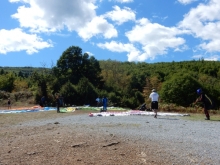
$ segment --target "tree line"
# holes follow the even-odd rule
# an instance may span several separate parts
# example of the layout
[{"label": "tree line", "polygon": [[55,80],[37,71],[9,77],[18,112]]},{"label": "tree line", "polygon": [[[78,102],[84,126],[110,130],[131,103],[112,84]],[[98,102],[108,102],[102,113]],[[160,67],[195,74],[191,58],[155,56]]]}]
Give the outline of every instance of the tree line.
[{"label": "tree line", "polygon": [[54,100],[54,96],[57,94],[61,95],[67,105],[82,105],[87,104],[94,105],[96,97],[108,97],[111,105],[116,106],[132,108],[136,108],[145,102],[147,102],[152,89],[155,88],[159,93],[161,102],[166,103],[172,103],[181,106],[186,107],[190,106],[197,96],[195,91],[199,88],[201,88],[211,97],[215,104],[215,108],[219,110],[220,96],[220,61],[204,61],[203,59],[190,61],[174,62],[147,63],[145,62],[122,62],[113,60],[97,61],[94,57],[86,53],[82,53],[82,49],[77,46],[69,46],[62,54],[55,65],[50,68],[43,67],[39,69],[39,68],[26,67],[24,73],[21,69],[17,69],[17,73],[11,68],[0,68],[0,90],[10,92],[28,91],[34,94],[35,103],[38,103],[41,97],[46,96],[48,103],[52,104]]}]

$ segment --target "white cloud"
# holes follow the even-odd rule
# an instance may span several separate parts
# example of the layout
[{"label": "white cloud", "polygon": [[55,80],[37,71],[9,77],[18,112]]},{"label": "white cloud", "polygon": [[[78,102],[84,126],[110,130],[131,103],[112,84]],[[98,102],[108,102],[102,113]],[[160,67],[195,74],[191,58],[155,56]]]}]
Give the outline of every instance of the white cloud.
[{"label": "white cloud", "polygon": [[66,26],[70,32],[84,26],[87,23],[93,19],[96,15],[95,11],[96,7],[94,4],[96,0],[64,0],[60,1],[48,0],[44,1],[40,0],[12,0],[9,2],[22,2],[26,4],[18,8],[17,13],[13,14],[12,17],[18,20],[22,28],[29,28],[35,32],[51,32],[63,30]]},{"label": "white cloud", "polygon": [[9,2],[14,3],[15,2],[19,2],[21,0],[9,0]]},{"label": "white cloud", "polygon": [[[85,41],[86,41],[95,36],[104,36],[104,38],[111,38],[117,36],[117,31],[112,24],[108,23],[104,16],[96,16],[96,11],[94,10],[98,7],[95,4],[96,0],[62,0],[64,1],[56,0],[57,1],[51,0],[44,1],[40,0],[11,0],[11,2],[23,2],[25,5],[19,7],[17,13],[13,14],[11,17],[18,20],[21,28],[25,28],[30,29],[30,32],[38,33],[43,32],[59,32],[67,28],[70,32],[74,31],[78,32],[78,35]],[[126,10],[127,13],[132,12],[126,9],[120,11],[124,14]],[[115,21],[121,22],[116,19]]]},{"label": "white cloud", "polygon": [[145,55],[140,52],[133,44],[129,43],[126,44],[114,41],[110,41],[112,42],[105,42],[104,44],[102,43],[98,43],[97,46],[103,49],[106,49],[113,52],[119,52],[117,53],[127,52],[128,61],[142,61],[146,60]]},{"label": "white cloud", "polygon": [[86,51],[88,52],[84,52],[86,53],[90,56],[94,56],[94,54],[90,52]]},{"label": "white cloud", "polygon": [[121,8],[117,6],[113,6],[114,10],[105,14],[104,16],[110,19],[120,25],[124,23],[125,22],[130,21],[128,20],[135,21],[135,12],[131,10],[132,9],[126,7],[123,9],[121,9]]},{"label": "white cloud", "polygon": [[200,55],[196,55],[192,56],[192,58],[197,59],[204,59],[206,61],[218,61],[220,58],[220,56],[218,55],[214,55],[206,56],[199,54]]},{"label": "white cloud", "polygon": [[174,49],[174,52],[183,52],[189,49],[190,48],[186,45],[181,45],[183,46],[177,47],[178,48]]},{"label": "white cloud", "polygon": [[151,16],[155,19],[160,19],[160,20],[164,21],[169,18],[168,17],[168,16],[161,17],[156,15]]},{"label": "white cloud", "polygon": [[[115,2],[124,3],[129,3],[135,1],[133,0],[114,0]],[[108,0],[111,1],[113,0]]]},{"label": "white cloud", "polygon": [[37,53],[40,50],[46,48],[53,47],[52,43],[49,41],[43,41],[43,39],[39,37],[35,34],[28,34],[24,33],[21,29],[17,28],[18,29],[8,30],[3,30],[5,29],[0,30],[0,52],[1,54],[5,54],[9,52],[25,51],[29,54]]},{"label": "white cloud", "polygon": [[107,49],[113,52],[125,52],[136,51],[136,48],[132,45],[134,44],[124,44],[119,42],[113,41],[109,42],[105,42],[104,44],[100,43],[97,44],[97,46],[103,49]]},{"label": "white cloud", "polygon": [[220,58],[220,56],[216,55],[212,56],[209,57],[203,59],[206,61],[218,61]]},{"label": "white cloud", "polygon": [[129,62],[136,61],[144,61],[145,59],[146,58],[142,59],[143,55],[140,54],[142,53],[138,50],[135,51],[133,51],[127,54],[128,60]]},{"label": "white cloud", "polygon": [[178,0],[179,3],[186,5],[196,1],[198,0]]},{"label": "white cloud", "polygon": [[217,45],[220,45],[220,33],[218,33],[220,30],[220,1],[218,0],[210,0],[208,4],[201,4],[197,6],[197,7],[190,10],[190,12],[185,15],[183,21],[179,22],[179,27],[185,29],[190,30],[194,37],[202,39],[202,43],[198,46],[208,52],[218,52],[220,51],[220,47]]},{"label": "white cloud", "polygon": [[220,38],[218,39],[214,39],[211,41],[207,43],[208,42],[203,42],[203,43],[199,45],[199,47],[209,52],[215,52],[220,51],[220,46],[219,48],[220,44]]},{"label": "white cloud", "polygon": [[[152,60],[159,55],[163,55],[168,53],[169,49],[173,49],[173,51],[183,51],[189,48],[185,44],[184,46],[185,40],[182,38],[176,36],[183,34],[181,33],[185,33],[185,31],[181,31],[174,27],[167,27],[154,23],[152,23],[148,20],[144,18],[136,22],[137,23],[135,27],[130,31],[126,32],[125,36],[126,35],[131,43],[124,44],[119,42],[114,41],[103,43],[105,44],[99,43],[98,46],[103,49],[107,49],[113,52],[127,52],[128,60],[129,61],[144,61],[149,59]],[[139,49],[133,45],[135,43],[141,46],[141,49]]]},{"label": "white cloud", "polygon": [[95,17],[92,21],[88,23],[82,28],[80,28],[77,30],[80,37],[81,37],[86,41],[90,39],[91,37],[96,36],[100,34],[103,34],[104,37],[108,39],[113,37],[117,37],[118,34],[117,31],[112,24],[110,24],[101,16],[99,17]]},{"label": "white cloud", "polygon": [[140,52],[135,51],[135,53],[131,53],[128,55],[128,59],[138,59],[142,61],[149,59],[153,60],[156,56],[161,55],[167,54],[169,49],[182,49],[179,47],[184,45],[185,41],[182,37],[176,37],[184,32],[185,31],[181,31],[174,27],[166,27],[156,23],[151,23],[148,19],[144,18],[138,21],[137,20],[137,25],[130,31],[126,32],[126,36],[127,36],[130,42],[135,43],[133,42],[138,43],[142,45],[142,51]]},{"label": "white cloud", "polygon": [[[103,49],[107,49],[114,52],[127,52],[128,60],[131,61],[144,61],[149,59],[152,60],[161,55],[166,55],[170,51],[179,51],[181,52],[188,49],[188,47],[185,43],[185,39],[179,35],[185,34],[189,34],[196,38],[200,39],[201,43],[196,48],[197,52],[203,50],[209,53],[216,52],[220,52],[220,33],[218,33],[220,30],[220,0],[210,0],[209,3],[200,3],[197,7],[193,8],[185,15],[183,20],[178,25],[178,27],[167,27],[157,23],[152,23],[146,18],[141,19],[136,21],[136,12],[130,8],[126,7],[122,8],[118,6],[113,6],[113,10],[97,17],[96,12],[97,7],[96,2],[102,2],[102,0],[52,0],[48,0],[44,1],[40,0],[8,0],[12,3],[19,3],[21,4],[16,13],[11,16],[20,23],[20,27],[32,33],[41,33],[41,32],[62,33],[66,28],[71,32],[75,30],[84,41],[89,41],[92,37],[101,37],[105,39],[110,39],[118,36],[117,28],[107,21],[112,21],[119,25],[129,21],[133,21],[137,24],[133,28],[126,32],[125,35],[128,39],[129,43],[123,43],[114,41],[102,43],[99,43],[98,46]],[[39,45],[31,49],[32,45],[27,46],[28,42],[24,44],[18,44],[18,47],[12,48],[13,43],[19,41],[14,40],[9,47],[5,44],[1,44],[0,49],[1,52],[25,50],[30,54],[36,52],[41,49],[53,46],[50,42],[46,41],[34,34],[26,34],[21,30],[12,30],[7,32],[17,36],[14,32],[18,32],[20,38],[32,37],[31,42],[38,42]],[[126,3],[133,2],[133,0],[108,0],[113,2]],[[178,0],[179,3],[186,4],[191,3],[196,0]],[[41,42],[42,48],[38,47]],[[7,33],[3,30],[0,31],[1,32]],[[2,42],[1,37],[0,40]]]}]

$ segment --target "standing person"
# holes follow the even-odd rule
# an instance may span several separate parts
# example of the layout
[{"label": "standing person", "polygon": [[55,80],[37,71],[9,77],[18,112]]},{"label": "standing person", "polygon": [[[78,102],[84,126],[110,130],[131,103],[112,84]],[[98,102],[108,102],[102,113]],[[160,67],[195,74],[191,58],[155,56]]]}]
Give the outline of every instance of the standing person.
[{"label": "standing person", "polygon": [[9,97],[8,99],[8,103],[7,101],[8,107],[8,109],[11,109],[11,101]]},{"label": "standing person", "polygon": [[205,116],[206,116],[205,120],[210,120],[210,116],[208,111],[211,105],[212,105],[212,101],[211,100],[202,90],[203,89],[199,89],[198,88],[197,93],[199,96],[194,103],[195,105],[197,102],[201,102],[203,104],[203,108]]},{"label": "standing person", "polygon": [[153,89],[151,95],[150,93],[149,97],[151,100],[151,108],[153,112],[154,110],[155,116],[154,114],[154,118],[157,118],[158,105],[159,95],[156,91],[157,90]]},{"label": "standing person", "polygon": [[45,96],[42,96],[40,103],[40,106],[43,107],[45,106]]},{"label": "standing person", "polygon": [[101,106],[100,105],[100,98],[98,97],[97,99],[96,97],[97,107]]},{"label": "standing person", "polygon": [[103,111],[106,112],[107,110],[107,106],[108,100],[105,95],[102,100],[103,106]]},{"label": "standing person", "polygon": [[57,113],[60,113],[60,99],[58,95],[56,97],[56,101]]},{"label": "standing person", "polygon": [[59,98],[60,102],[60,106],[63,107],[64,105],[64,100],[63,96],[60,96]]}]

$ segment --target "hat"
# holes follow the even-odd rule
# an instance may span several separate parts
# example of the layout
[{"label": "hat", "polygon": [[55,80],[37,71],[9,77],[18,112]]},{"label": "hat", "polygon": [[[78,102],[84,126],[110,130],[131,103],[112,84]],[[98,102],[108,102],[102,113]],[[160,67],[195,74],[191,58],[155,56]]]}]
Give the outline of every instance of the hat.
[{"label": "hat", "polygon": [[197,90],[197,94],[201,94],[202,93],[202,89],[201,88]]},{"label": "hat", "polygon": [[155,88],[154,90],[153,88],[152,92],[156,92]]}]

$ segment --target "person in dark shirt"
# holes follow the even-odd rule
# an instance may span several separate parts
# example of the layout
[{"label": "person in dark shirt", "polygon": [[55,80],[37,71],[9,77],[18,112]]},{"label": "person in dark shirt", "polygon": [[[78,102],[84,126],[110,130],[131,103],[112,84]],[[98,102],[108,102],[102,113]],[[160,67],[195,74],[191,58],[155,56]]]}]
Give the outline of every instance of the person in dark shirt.
[{"label": "person in dark shirt", "polygon": [[212,101],[211,100],[202,90],[203,89],[198,89],[197,92],[197,94],[200,96],[196,99],[195,104],[198,102],[201,102],[203,106],[204,113],[206,117],[205,120],[210,120],[210,116],[208,110],[209,110],[211,105],[212,105]]},{"label": "person in dark shirt", "polygon": [[11,101],[9,97],[8,102],[8,109],[11,109]]},{"label": "person in dark shirt", "polygon": [[40,106],[44,107],[45,105],[45,96],[42,96],[40,103]]},{"label": "person in dark shirt", "polygon": [[56,101],[57,113],[60,113],[60,99],[58,95],[56,97]]}]

